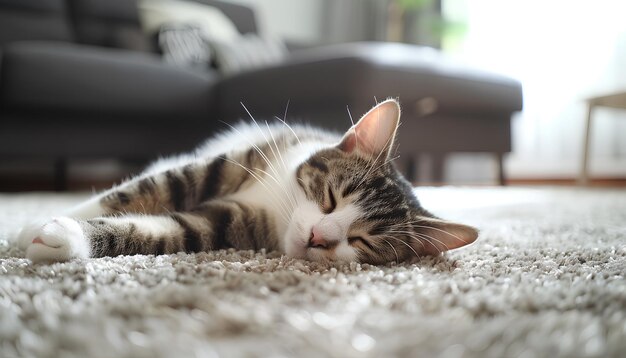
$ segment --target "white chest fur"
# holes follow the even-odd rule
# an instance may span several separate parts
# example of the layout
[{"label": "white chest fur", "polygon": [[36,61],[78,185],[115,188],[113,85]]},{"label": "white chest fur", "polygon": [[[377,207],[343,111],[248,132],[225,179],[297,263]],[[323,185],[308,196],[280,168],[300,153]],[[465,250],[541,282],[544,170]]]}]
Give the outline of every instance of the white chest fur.
[{"label": "white chest fur", "polygon": [[254,175],[254,185],[227,197],[257,208],[264,209],[273,218],[279,239],[280,248],[284,249],[283,238],[286,232],[293,213],[299,202],[305,200],[304,193],[297,183],[296,172],[299,165],[313,153],[320,149],[320,144],[313,142],[303,142],[284,151],[279,155],[270,153],[265,156],[269,159],[268,167],[262,170],[250,168]]}]

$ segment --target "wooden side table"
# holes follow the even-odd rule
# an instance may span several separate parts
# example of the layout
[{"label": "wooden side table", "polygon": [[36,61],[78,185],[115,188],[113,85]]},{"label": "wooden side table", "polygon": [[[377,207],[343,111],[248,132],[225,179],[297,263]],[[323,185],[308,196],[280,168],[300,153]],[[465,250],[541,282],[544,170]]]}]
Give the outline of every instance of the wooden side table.
[{"label": "wooden side table", "polygon": [[594,97],[587,99],[588,108],[585,128],[583,154],[580,173],[578,181],[580,185],[587,185],[589,180],[588,167],[589,146],[591,129],[592,114],[595,107],[605,107],[622,109],[626,109],[626,91],[608,95]]}]

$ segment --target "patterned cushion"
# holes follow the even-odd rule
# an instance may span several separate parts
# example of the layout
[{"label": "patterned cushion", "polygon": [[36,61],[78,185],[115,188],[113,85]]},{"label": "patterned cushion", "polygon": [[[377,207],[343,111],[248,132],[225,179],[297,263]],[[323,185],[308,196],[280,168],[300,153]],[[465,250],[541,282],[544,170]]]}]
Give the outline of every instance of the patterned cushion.
[{"label": "patterned cushion", "polygon": [[262,38],[255,34],[247,34],[231,41],[224,41],[208,39],[214,54],[214,60],[218,70],[224,75],[228,75],[244,71],[276,64],[281,62],[287,57],[288,51],[284,43],[278,39]]},{"label": "patterned cushion", "polygon": [[211,50],[203,36],[200,28],[194,25],[188,24],[172,24],[162,26],[158,35],[158,44],[163,56],[164,61],[180,66],[196,68],[208,68],[211,62]]}]

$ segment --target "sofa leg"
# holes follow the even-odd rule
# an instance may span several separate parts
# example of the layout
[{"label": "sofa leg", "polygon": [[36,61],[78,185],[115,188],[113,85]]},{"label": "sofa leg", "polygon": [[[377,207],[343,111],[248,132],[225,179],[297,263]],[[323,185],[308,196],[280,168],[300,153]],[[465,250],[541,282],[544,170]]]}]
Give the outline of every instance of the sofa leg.
[{"label": "sofa leg", "polygon": [[60,158],[55,161],[54,166],[54,183],[53,183],[55,191],[67,191],[68,187],[67,179],[68,165],[67,160],[63,158]]},{"label": "sofa leg", "polygon": [[497,167],[498,182],[500,186],[505,186],[506,184],[506,178],[504,170],[504,154],[502,153],[496,153]]},{"label": "sofa leg", "polygon": [[404,174],[407,181],[408,181],[412,184],[414,184],[415,180],[416,162],[415,156],[411,155],[409,155],[404,158],[403,169]]},{"label": "sofa leg", "polygon": [[444,176],[445,154],[441,153],[432,153],[431,156],[432,179],[435,184],[440,185],[444,183]]}]

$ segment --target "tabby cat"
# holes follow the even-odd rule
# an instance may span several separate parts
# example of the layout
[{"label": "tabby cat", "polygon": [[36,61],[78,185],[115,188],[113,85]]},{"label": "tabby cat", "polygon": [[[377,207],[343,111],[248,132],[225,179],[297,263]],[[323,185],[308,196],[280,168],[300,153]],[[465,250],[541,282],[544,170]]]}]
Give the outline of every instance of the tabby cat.
[{"label": "tabby cat", "polygon": [[438,254],[473,242],[478,234],[474,228],[441,220],[422,208],[410,185],[393,166],[391,154],[400,116],[400,105],[394,100],[387,100],[375,106],[343,135],[303,126],[291,127],[285,123],[239,125],[207,142],[192,153],[158,161],[140,175],[81,204],[64,215],[26,226],[21,232],[18,239],[28,258],[34,262],[121,255],[187,253],[230,248],[278,250],[291,257],[324,262],[335,261],[380,264],[392,261],[404,261],[417,256]]}]

